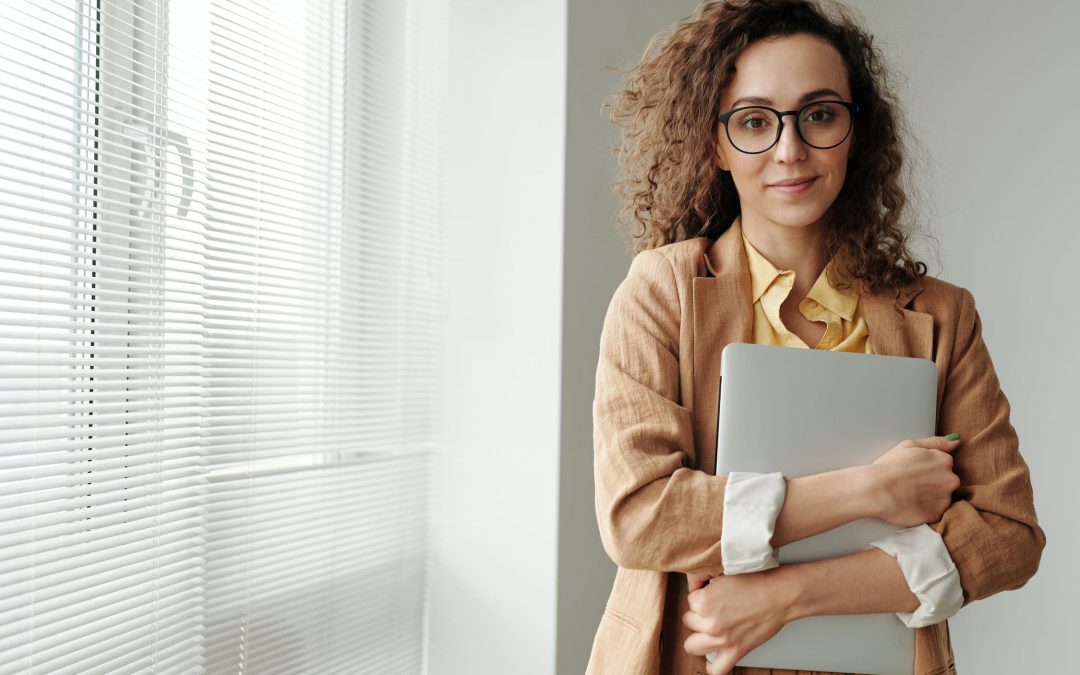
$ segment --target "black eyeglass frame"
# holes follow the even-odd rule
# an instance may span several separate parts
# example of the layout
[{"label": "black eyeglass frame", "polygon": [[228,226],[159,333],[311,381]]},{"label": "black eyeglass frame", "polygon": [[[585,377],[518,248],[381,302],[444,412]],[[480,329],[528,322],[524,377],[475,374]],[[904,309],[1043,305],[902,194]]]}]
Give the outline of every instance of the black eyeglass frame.
[{"label": "black eyeglass frame", "polygon": [[[840,105],[848,109],[850,116],[849,127],[843,138],[836,143],[828,146],[819,146],[809,142],[803,135],[801,127],[797,121],[795,126],[796,132],[801,141],[810,147],[818,149],[829,149],[840,145],[849,137],[854,125],[855,117],[859,111],[859,107],[857,103],[838,100],[818,100],[806,104],[795,110],[780,111],[764,105],[743,106],[718,115],[717,119],[723,125],[729,141],[736,150],[745,154],[761,154],[775,147],[783,132],[785,116],[792,115],[798,120],[801,112],[813,106],[827,103]],[[728,126],[729,118],[736,113],[748,109],[762,109],[770,111],[777,117],[778,123],[776,136],[770,145],[762,150],[751,152],[740,149],[731,138]]]}]

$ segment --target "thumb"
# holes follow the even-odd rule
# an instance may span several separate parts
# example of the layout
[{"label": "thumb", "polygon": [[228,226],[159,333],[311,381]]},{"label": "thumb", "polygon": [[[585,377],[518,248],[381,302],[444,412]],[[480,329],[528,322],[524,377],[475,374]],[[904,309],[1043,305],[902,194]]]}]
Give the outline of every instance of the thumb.
[{"label": "thumb", "polygon": [[733,659],[728,650],[724,650],[726,653],[712,652],[709,654],[714,656],[713,660],[709,662],[706,667],[706,672],[710,675],[731,675],[734,668],[736,659]]},{"label": "thumb", "polygon": [[912,441],[921,447],[938,450],[944,452],[951,452],[957,448],[960,442],[960,438],[958,433],[953,433],[946,436],[932,436]]}]

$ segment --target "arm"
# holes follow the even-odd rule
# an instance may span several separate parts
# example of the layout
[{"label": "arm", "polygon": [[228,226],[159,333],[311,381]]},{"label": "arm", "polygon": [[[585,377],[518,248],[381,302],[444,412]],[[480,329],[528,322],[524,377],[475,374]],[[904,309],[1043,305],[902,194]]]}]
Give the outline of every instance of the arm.
[{"label": "arm", "polygon": [[[906,529],[896,531],[870,545],[894,558],[911,593],[920,601],[914,611],[899,611],[895,613],[906,626],[914,628],[936,624],[954,615],[964,603],[958,572],[940,535],[923,523],[937,521],[951,502],[951,494],[959,486],[959,478],[950,470],[953,463],[950,453],[956,450],[959,441],[936,437],[900,443],[869,466],[852,468],[788,482],[792,500],[784,500],[784,483],[779,475],[730,474],[727,486],[725,506],[725,528],[722,536],[725,576],[761,572],[778,566],[773,545],[778,537],[812,535],[824,519],[805,518],[799,509],[814,508],[817,501],[827,513],[843,513],[835,506],[840,500],[863,504],[861,513],[874,515]],[[777,536],[770,542],[773,529],[769,516],[775,519],[782,503],[791,516],[786,524],[777,519]],[[689,590],[696,590],[707,584],[710,575],[688,574]]]},{"label": "arm", "polygon": [[719,577],[703,588],[692,592],[688,598],[690,609],[683,617],[684,624],[694,632],[683,646],[689,654],[704,655],[715,652],[715,659],[708,667],[709,674],[728,673],[745,654],[775,635],[787,622],[812,615],[875,613],[913,611],[920,602],[910,590],[895,559],[879,550],[873,549],[834,559],[787,565],[755,574]]},{"label": "arm", "polygon": [[1036,517],[1028,468],[1020,454],[1017,435],[1009,420],[1010,406],[1000,387],[990,356],[981,336],[981,323],[970,292],[961,288],[959,319],[938,416],[940,427],[958,431],[964,439],[964,445],[955,453],[954,470],[962,481],[952,504],[931,527],[941,535],[958,570],[966,604],[1001,591],[1022,587],[1037,570],[1046,539]]},{"label": "arm", "polygon": [[[780,474],[733,473],[729,475],[725,493],[724,522],[721,545],[725,575],[751,573],[777,567],[775,551],[781,546],[865,517],[875,517],[904,528],[937,521],[951,502],[951,494],[959,485],[959,479],[951,470],[953,461],[949,454],[957,448],[959,441],[937,437],[900,442],[871,465],[852,467],[784,481]],[[914,549],[928,551],[931,556],[945,551],[940,536],[929,531],[907,536],[894,535],[891,548],[908,553]],[[950,560],[944,568],[926,572],[934,577],[955,570]],[[699,586],[707,575],[690,574],[690,587]]]},{"label": "arm", "polygon": [[607,312],[602,333],[593,408],[595,504],[601,540],[608,555],[622,568],[662,570],[719,569],[723,503],[726,478],[695,470],[696,460],[690,411],[680,404],[679,360],[680,301],[671,264],[659,253],[647,250],[634,258],[628,275],[616,291]]},{"label": "arm", "polygon": [[785,565],[777,581],[790,585],[793,599],[789,609],[789,620],[818,615],[836,615],[899,612],[913,612],[921,602],[910,589],[895,558],[876,548],[846,556],[813,562]]},{"label": "arm", "polygon": [[882,515],[879,503],[879,495],[874,488],[874,483],[865,466],[857,466],[804,477],[788,479],[784,503],[777,518],[771,545],[775,548],[824,532],[865,517],[876,517]]},{"label": "arm", "polygon": [[960,486],[960,479],[953,471],[955,461],[952,455],[961,447],[961,440],[936,436],[900,442],[871,464],[794,479],[787,482],[787,496],[776,523],[772,544],[779,546],[825,531],[862,517],[875,517],[897,526],[906,528],[937,521],[951,504],[953,494]]}]

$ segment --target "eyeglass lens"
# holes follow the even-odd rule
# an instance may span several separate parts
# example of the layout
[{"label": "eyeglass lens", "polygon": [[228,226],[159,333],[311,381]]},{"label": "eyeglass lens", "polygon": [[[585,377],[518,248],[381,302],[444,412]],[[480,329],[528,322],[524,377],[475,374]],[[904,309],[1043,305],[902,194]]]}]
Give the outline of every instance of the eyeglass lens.
[{"label": "eyeglass lens", "polygon": [[[828,102],[820,102],[804,107],[799,113],[797,123],[801,137],[809,145],[819,148],[830,148],[841,143],[850,131],[852,119],[848,107]],[[728,119],[727,132],[730,140],[735,147],[744,152],[753,153],[768,150],[779,138],[779,118],[772,109],[761,107],[747,107],[736,112]]]}]

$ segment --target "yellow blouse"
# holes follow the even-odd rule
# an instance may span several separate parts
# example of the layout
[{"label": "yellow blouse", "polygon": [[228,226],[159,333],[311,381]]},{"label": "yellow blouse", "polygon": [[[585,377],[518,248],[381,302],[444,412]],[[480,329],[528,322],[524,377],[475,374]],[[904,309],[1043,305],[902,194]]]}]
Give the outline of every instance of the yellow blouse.
[{"label": "yellow blouse", "polygon": [[[858,292],[855,288],[837,289],[829,283],[827,276],[832,267],[831,261],[823,270],[797,309],[807,320],[827,323],[827,329],[820,341],[814,348],[848,352],[873,353],[868,337],[867,327],[861,311]],[[757,344],[805,348],[809,347],[802,339],[787,329],[781,321],[780,307],[789,295],[795,279],[795,271],[780,271],[749,243],[744,235],[743,241],[749,265],[754,313],[753,342]]]}]

